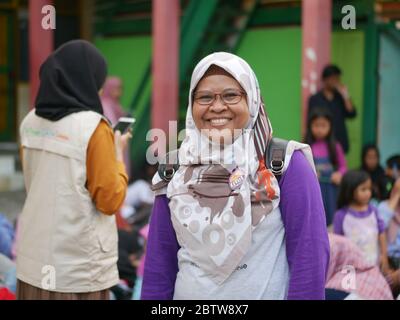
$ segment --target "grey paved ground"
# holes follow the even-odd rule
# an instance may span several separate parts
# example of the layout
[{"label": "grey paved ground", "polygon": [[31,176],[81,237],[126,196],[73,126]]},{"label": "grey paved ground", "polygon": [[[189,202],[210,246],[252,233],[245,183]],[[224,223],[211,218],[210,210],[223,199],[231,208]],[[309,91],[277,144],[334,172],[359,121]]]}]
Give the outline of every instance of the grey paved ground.
[{"label": "grey paved ground", "polygon": [[23,191],[14,191],[12,192],[0,192],[0,213],[1,213],[5,214],[8,219],[12,222],[13,222],[21,211],[24,203],[25,197],[25,192]]}]

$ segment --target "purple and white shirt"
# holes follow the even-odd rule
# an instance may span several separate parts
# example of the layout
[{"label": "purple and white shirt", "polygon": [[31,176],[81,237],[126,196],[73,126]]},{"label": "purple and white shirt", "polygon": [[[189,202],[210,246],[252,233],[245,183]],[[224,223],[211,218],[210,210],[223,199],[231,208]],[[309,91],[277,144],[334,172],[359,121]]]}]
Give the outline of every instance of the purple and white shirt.
[{"label": "purple and white shirt", "polygon": [[334,233],[345,236],[353,241],[362,251],[366,260],[366,262],[377,265],[379,262],[379,234],[385,231],[385,229],[383,220],[379,217],[377,209],[371,205],[369,205],[367,211],[356,211],[350,208],[346,207],[339,210],[335,213],[334,222]]}]

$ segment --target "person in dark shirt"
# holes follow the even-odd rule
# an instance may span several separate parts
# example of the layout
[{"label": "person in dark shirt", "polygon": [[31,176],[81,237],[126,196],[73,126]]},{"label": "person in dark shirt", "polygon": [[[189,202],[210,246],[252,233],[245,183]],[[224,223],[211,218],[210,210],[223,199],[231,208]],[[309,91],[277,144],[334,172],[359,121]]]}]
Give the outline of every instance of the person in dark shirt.
[{"label": "person in dark shirt", "polygon": [[349,149],[349,145],[347,129],[345,125],[345,118],[354,118],[356,115],[356,110],[350,98],[347,87],[341,83],[341,71],[336,65],[328,65],[323,69],[322,78],[323,86],[321,90],[314,95],[310,97],[308,105],[308,115],[315,107],[325,107],[329,109],[333,116],[333,127],[335,136],[342,146],[345,153],[348,153]]}]

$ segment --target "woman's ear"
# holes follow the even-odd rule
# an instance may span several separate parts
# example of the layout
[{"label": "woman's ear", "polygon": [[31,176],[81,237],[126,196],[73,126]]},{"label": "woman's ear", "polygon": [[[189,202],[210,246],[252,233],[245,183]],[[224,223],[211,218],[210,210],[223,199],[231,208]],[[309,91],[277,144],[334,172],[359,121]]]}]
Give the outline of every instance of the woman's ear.
[{"label": "woman's ear", "polygon": [[102,96],[104,90],[103,89],[102,87],[98,92],[99,96]]}]

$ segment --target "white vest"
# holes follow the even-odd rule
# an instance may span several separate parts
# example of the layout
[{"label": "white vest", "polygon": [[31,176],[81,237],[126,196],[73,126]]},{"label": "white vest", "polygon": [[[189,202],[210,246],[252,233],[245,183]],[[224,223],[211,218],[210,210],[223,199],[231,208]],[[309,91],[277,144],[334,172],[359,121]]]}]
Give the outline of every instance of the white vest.
[{"label": "white vest", "polygon": [[17,245],[17,278],[29,284],[49,291],[78,293],[100,291],[114,286],[119,280],[116,262],[118,257],[117,247],[118,239],[115,216],[109,216],[98,212],[85,185],[87,179],[86,162],[87,150],[90,139],[102,118],[100,114],[89,111],[75,113],[54,122],[36,116],[33,109],[25,118],[20,128],[21,142],[23,149],[23,168],[27,193],[27,198],[19,222],[19,237]]}]

